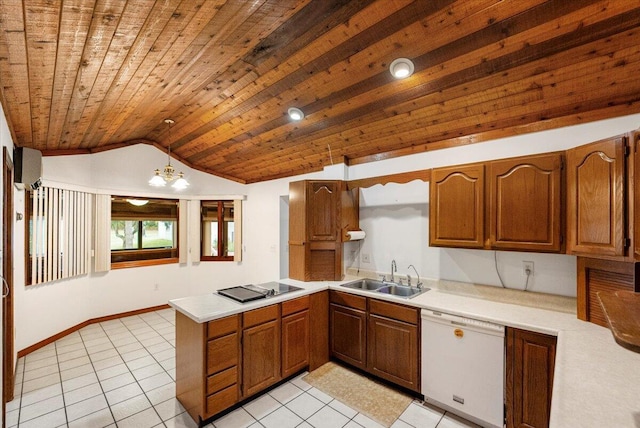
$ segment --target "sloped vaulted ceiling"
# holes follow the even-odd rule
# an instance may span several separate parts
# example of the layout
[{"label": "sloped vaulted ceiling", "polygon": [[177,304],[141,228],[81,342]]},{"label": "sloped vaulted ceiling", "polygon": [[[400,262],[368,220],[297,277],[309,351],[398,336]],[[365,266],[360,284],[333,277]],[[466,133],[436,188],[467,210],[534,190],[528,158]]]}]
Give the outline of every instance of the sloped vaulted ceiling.
[{"label": "sloped vaulted ceiling", "polygon": [[[634,0],[252,0],[3,0],[0,4],[0,68],[1,98],[16,145],[39,149],[46,155],[95,152],[143,142],[165,150],[171,144],[172,155],[194,168],[237,181],[249,183],[313,171],[333,162],[356,163],[639,112],[640,106],[640,2]],[[387,67],[398,56],[413,59],[416,71],[408,80],[394,80]],[[307,117],[298,123],[288,119],[287,108],[300,107]],[[176,121],[171,129],[162,121],[168,117]]]}]

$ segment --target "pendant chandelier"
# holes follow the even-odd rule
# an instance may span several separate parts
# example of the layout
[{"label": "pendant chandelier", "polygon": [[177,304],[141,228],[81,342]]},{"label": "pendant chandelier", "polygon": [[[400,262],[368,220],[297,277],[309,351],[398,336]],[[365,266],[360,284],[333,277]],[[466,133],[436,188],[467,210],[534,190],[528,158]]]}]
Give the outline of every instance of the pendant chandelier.
[{"label": "pendant chandelier", "polygon": [[[184,177],[183,171],[175,175],[175,169],[171,164],[171,148],[169,144],[168,151],[168,162],[162,171],[159,169],[155,169],[153,177],[149,181],[149,185],[156,187],[163,187],[175,180],[171,187],[177,190],[185,190],[189,185],[188,181]],[[165,119],[164,121],[169,127],[169,139],[171,142],[171,126],[175,122],[171,119]]]}]

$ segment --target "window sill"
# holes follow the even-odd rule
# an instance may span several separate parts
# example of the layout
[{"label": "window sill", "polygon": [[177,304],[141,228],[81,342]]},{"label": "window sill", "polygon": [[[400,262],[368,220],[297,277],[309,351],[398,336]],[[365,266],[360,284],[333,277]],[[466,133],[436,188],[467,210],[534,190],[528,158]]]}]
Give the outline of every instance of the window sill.
[{"label": "window sill", "polygon": [[234,261],[234,257],[233,256],[223,257],[203,256],[201,256],[200,260],[201,262],[210,261]]},{"label": "window sill", "polygon": [[140,267],[149,266],[169,264],[178,263],[180,259],[176,258],[165,258],[161,259],[141,260],[134,261],[112,262],[111,265],[111,270],[136,267]]}]

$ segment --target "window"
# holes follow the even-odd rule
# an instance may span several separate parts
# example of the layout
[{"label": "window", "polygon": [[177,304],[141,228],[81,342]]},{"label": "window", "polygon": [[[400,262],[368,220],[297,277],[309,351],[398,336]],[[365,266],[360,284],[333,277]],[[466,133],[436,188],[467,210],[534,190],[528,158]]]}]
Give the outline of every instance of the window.
[{"label": "window", "polygon": [[201,252],[201,260],[234,261],[236,252],[236,224],[235,220],[236,212],[236,205],[234,201],[230,200],[224,201],[201,201],[201,241],[202,245]]},{"label": "window", "polygon": [[178,262],[178,201],[161,199],[137,199],[122,197],[112,197],[111,206],[111,225],[110,238],[111,262],[113,267],[125,267]]},{"label": "window", "polygon": [[26,264],[26,285],[32,285],[87,274],[89,270],[90,255],[91,215],[92,194],[43,186],[27,194],[29,198],[25,204],[27,213],[28,224],[25,230],[27,236],[28,250]]}]

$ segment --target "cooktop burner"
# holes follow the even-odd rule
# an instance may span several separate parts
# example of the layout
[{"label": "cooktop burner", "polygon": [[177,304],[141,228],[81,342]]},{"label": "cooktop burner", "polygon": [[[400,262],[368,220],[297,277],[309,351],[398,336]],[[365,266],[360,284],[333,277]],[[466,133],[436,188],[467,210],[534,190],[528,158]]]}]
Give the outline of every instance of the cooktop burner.
[{"label": "cooktop burner", "polygon": [[300,290],[302,288],[282,283],[274,282],[265,283],[256,285],[252,284],[237,286],[219,290],[216,292],[220,295],[230,298],[239,302],[243,303],[259,299],[266,298],[294,291]]}]

